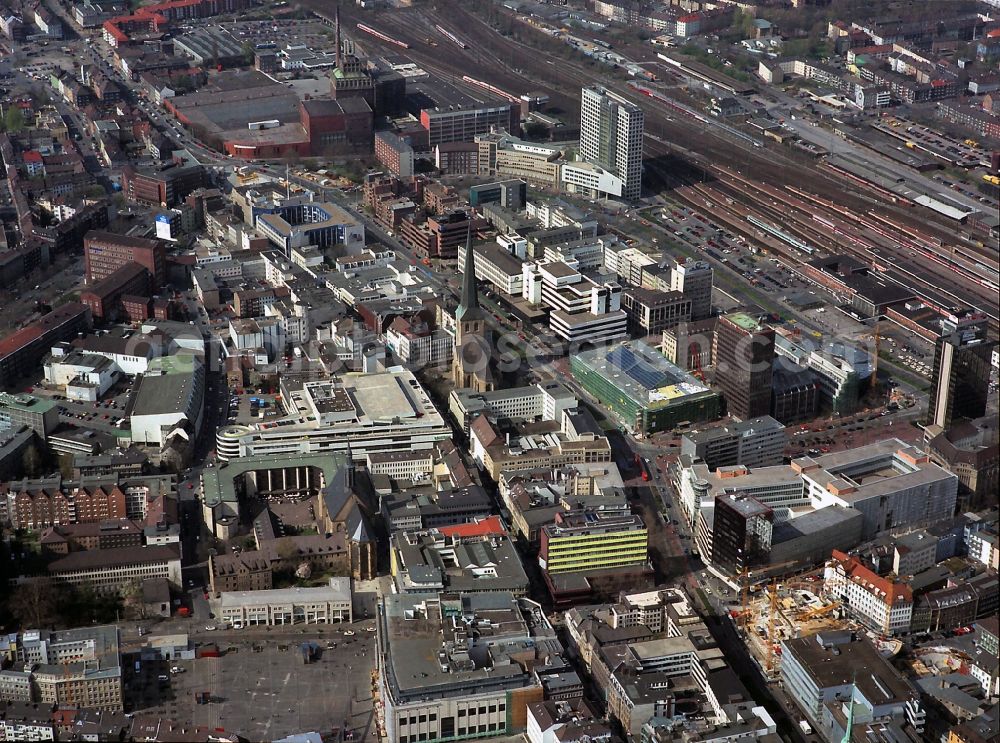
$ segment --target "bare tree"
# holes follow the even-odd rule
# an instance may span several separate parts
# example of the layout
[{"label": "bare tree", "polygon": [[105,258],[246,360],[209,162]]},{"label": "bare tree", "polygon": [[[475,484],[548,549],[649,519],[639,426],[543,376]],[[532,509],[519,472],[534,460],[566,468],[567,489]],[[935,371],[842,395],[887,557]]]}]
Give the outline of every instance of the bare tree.
[{"label": "bare tree", "polygon": [[8,608],[13,616],[23,628],[40,628],[51,626],[56,620],[55,590],[51,580],[47,578],[29,578],[14,589],[8,601]]},{"label": "bare tree", "polygon": [[22,467],[26,476],[31,478],[36,477],[40,474],[43,465],[41,455],[33,441],[24,451],[22,455]]}]

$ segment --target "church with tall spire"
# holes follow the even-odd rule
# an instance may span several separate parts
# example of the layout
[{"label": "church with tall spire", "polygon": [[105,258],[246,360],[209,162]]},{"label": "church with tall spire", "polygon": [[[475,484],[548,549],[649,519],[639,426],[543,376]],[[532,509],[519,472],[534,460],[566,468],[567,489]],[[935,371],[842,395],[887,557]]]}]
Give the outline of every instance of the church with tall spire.
[{"label": "church with tall spire", "polygon": [[375,96],[375,85],[374,80],[365,60],[355,55],[353,49],[349,52],[345,47],[345,42],[341,34],[340,8],[338,3],[335,13],[335,44],[336,48],[335,65],[331,75],[331,89],[332,97],[336,100],[343,100],[347,98],[364,98],[374,112],[376,107]]},{"label": "church with tall spire", "polygon": [[486,320],[487,315],[480,305],[475,275],[475,253],[472,243],[471,226],[467,238],[461,300],[455,312],[455,345],[453,359],[453,380],[456,387],[470,389],[480,392],[489,391],[495,388],[494,378],[489,366],[493,349]]}]

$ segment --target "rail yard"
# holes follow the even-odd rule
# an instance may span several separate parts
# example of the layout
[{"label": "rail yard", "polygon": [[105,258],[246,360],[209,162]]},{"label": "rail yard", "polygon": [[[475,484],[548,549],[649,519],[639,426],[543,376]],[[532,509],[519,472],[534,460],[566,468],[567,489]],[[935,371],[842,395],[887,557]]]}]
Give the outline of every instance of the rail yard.
[{"label": "rail yard", "polygon": [[[962,225],[880,187],[873,181],[827,166],[695,111],[680,80],[670,80],[670,67],[657,62],[654,47],[633,44],[623,51],[661,74],[667,82],[636,81],[573,58],[551,58],[522,41],[501,35],[476,13],[457,3],[443,2],[433,7],[406,8],[376,17],[352,7],[341,12],[365,31],[364,43],[372,53],[401,54],[439,77],[509,102],[532,90],[548,94],[552,110],[569,121],[578,117],[577,89],[597,79],[645,109],[647,172],[673,188],[675,197],[704,212],[714,221],[759,242],[795,267],[823,255],[848,255],[867,265],[879,278],[911,291],[919,300],[934,308],[969,305],[985,310],[995,330],[998,326],[998,261],[986,230],[974,224]],[[657,167],[666,158],[687,161],[686,175],[679,168]],[[449,60],[444,64],[437,43],[448,44]],[[325,9],[315,3],[312,10],[325,17]],[[781,235],[767,226],[783,225]]]}]

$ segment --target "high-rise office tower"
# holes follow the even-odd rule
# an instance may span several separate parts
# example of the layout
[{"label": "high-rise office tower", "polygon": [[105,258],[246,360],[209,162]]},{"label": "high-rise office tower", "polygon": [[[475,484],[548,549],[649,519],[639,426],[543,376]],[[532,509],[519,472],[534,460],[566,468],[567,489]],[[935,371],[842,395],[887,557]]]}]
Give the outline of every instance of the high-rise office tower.
[{"label": "high-rise office tower", "polygon": [[735,575],[742,573],[747,567],[767,561],[771,547],[774,516],[772,510],[747,494],[721,494],[715,501],[715,511],[713,523],[712,562]]},{"label": "high-rise office tower", "polygon": [[714,276],[714,272],[712,268],[707,262],[687,257],[684,261],[676,261],[672,267],[671,276],[671,290],[683,293],[685,297],[691,300],[691,320],[704,320],[712,315],[712,295]]},{"label": "high-rise office tower", "polygon": [[745,313],[733,313],[720,318],[716,333],[716,380],[722,390],[730,414],[742,420],[769,415],[771,405],[773,366],[775,351],[774,330]]},{"label": "high-rise office tower", "polygon": [[948,315],[942,323],[943,334],[936,344],[932,380],[929,422],[947,429],[955,419],[966,418],[974,419],[985,415],[990,378],[991,356],[997,341],[989,339],[987,334],[988,320],[986,314],[976,310],[965,310]]},{"label": "high-rise office tower", "polygon": [[598,86],[591,86],[582,89],[581,117],[580,156],[584,160],[614,173],[622,182],[622,198],[632,201],[639,198],[641,191],[642,159],[644,116],[642,109],[629,101]]}]

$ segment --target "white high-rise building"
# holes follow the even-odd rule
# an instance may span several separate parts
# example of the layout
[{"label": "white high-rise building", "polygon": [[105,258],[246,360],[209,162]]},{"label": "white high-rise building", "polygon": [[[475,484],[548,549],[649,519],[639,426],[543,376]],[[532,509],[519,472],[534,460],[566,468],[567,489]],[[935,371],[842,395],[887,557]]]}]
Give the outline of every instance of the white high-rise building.
[{"label": "white high-rise building", "polygon": [[671,273],[671,291],[678,291],[691,300],[691,320],[702,320],[712,316],[712,294],[714,278],[714,272],[711,266],[704,261],[689,258],[682,262],[674,262]]},{"label": "white high-rise building", "polygon": [[644,114],[641,108],[621,97],[598,86],[582,88],[580,154],[582,160],[614,173],[621,182],[621,193],[610,194],[629,200],[637,200],[641,192],[642,157]]}]

